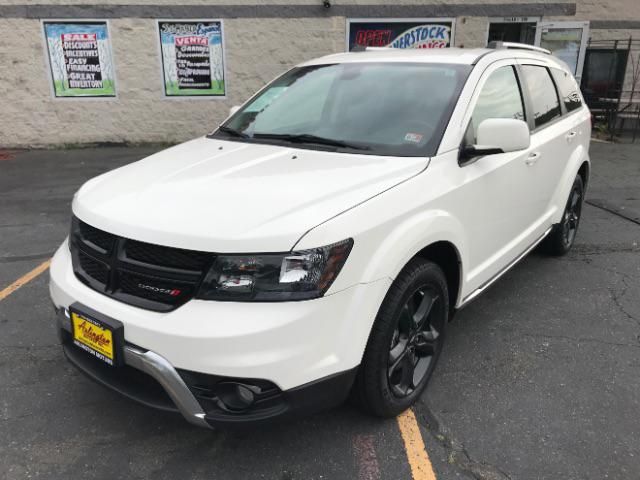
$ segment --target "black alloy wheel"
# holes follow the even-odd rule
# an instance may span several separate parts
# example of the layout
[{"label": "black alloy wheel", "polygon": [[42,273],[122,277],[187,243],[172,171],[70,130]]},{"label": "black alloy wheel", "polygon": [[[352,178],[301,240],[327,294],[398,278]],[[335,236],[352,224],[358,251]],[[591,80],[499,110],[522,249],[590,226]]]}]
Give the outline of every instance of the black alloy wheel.
[{"label": "black alloy wheel", "polygon": [[556,224],[545,241],[546,251],[552,255],[559,256],[566,254],[572,247],[575,241],[581,217],[582,207],[584,196],[584,184],[580,175],[577,175],[572,186],[560,223]]},{"label": "black alloy wheel", "polygon": [[563,238],[565,246],[569,248],[573,245],[576,235],[580,218],[582,203],[582,195],[583,197],[582,185],[574,184],[563,216],[562,225]]},{"label": "black alloy wheel", "polygon": [[443,337],[439,334],[443,329],[444,318],[439,314],[439,307],[438,303],[442,301],[438,293],[427,285],[423,285],[411,294],[402,309],[398,323],[393,333],[389,354],[387,377],[391,391],[395,396],[402,398],[411,394],[425,379],[432,370],[434,356],[440,351]]},{"label": "black alloy wheel", "polygon": [[423,392],[434,370],[443,345],[445,329],[449,316],[449,298],[447,280],[442,270],[436,263],[420,258],[415,258],[407,264],[393,282],[383,301],[373,325],[353,389],[353,399],[368,412],[381,417],[389,417],[397,415],[415,403]]}]

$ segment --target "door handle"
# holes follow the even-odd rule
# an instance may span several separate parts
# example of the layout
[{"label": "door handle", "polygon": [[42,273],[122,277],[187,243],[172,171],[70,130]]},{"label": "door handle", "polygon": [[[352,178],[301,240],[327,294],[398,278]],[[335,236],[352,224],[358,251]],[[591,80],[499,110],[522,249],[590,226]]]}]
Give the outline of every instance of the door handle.
[{"label": "door handle", "polygon": [[576,131],[570,131],[565,137],[568,142],[570,142],[576,137],[577,133]]},{"label": "door handle", "polygon": [[540,159],[541,155],[539,152],[534,152],[530,154],[529,155],[525,161],[526,165],[530,166],[533,165]]}]

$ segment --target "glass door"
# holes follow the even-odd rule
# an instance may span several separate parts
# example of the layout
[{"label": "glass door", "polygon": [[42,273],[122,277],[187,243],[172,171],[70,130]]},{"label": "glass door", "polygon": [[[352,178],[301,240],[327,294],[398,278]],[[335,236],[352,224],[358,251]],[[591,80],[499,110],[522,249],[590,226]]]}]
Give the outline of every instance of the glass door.
[{"label": "glass door", "polygon": [[568,64],[580,85],[589,33],[589,22],[539,22],[536,31],[535,45],[549,50],[556,56]]}]

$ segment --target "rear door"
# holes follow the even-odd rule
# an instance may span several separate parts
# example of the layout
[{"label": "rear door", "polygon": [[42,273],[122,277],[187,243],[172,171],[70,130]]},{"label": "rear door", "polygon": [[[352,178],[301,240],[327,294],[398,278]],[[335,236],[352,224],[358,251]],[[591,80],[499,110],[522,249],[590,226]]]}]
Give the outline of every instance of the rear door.
[{"label": "rear door", "polygon": [[[563,164],[564,169],[560,172],[562,176],[558,179],[561,183],[557,186],[548,208],[564,208],[565,202],[566,193],[561,187],[566,186],[573,182],[573,178],[564,178],[564,174],[573,176],[573,172],[568,171],[569,165],[576,165],[570,160],[581,161],[585,156],[589,145],[591,130],[590,113],[585,105],[578,85],[573,75],[559,68],[551,67],[550,71],[557,89],[563,113],[563,117],[558,126],[558,134],[562,136],[566,152]],[[554,171],[554,176],[558,172]]]},{"label": "rear door", "polygon": [[535,231],[540,235],[551,225],[557,206],[552,200],[569,162],[575,144],[583,132],[579,131],[575,121],[577,117],[566,115],[566,109],[556,89],[556,85],[550,69],[544,63],[533,60],[522,61],[520,68],[527,103],[532,114],[529,119],[531,134],[531,151],[526,161],[530,181],[535,187],[532,191],[536,214]]}]

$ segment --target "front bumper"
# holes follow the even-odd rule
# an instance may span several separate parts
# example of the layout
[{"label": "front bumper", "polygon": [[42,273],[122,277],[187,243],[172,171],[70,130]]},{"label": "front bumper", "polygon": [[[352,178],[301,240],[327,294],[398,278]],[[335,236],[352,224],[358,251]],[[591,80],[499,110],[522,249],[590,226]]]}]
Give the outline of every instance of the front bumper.
[{"label": "front bumper", "polygon": [[124,345],[124,362],[126,366],[136,369],[146,374],[157,382],[170,401],[156,388],[152,388],[153,383],[136,381],[129,375],[123,375],[115,369],[106,365],[102,366],[99,361],[90,357],[83,351],[74,347],[70,341],[71,329],[69,310],[60,307],[57,311],[57,325],[60,339],[67,359],[84,373],[94,380],[148,406],[168,411],[179,411],[190,422],[198,426],[206,426],[210,425],[205,421],[205,412],[180,376],[167,360],[158,354],[128,345]]},{"label": "front bumper", "polygon": [[[51,265],[50,293],[58,314],[58,325],[63,346],[68,359],[92,378],[146,405],[182,413],[190,422],[201,426],[266,421],[306,413],[339,404],[346,397],[361,359],[373,320],[390,283],[387,279],[360,285],[314,300],[297,302],[263,303],[216,302],[193,300],[172,312],[162,313],[145,310],[114,300],[91,289],[80,282],[73,272],[66,241],[55,255]],[[123,323],[125,341],[124,368],[109,367],[77,350],[70,340],[70,324],[66,313],[69,306],[77,302]],[[262,407],[237,414],[216,407],[216,385],[238,383],[259,390],[256,400]]]},{"label": "front bumper", "polygon": [[57,324],[64,354],[70,362],[91,379],[125,396],[146,406],[169,412],[178,412],[189,422],[200,427],[231,427],[250,424],[264,424],[303,416],[338,405],[346,399],[357,372],[356,368],[283,392],[276,388],[265,392],[269,398],[257,401],[257,408],[248,407],[246,411],[230,411],[222,406],[214,393],[215,385],[235,383],[252,387],[264,387],[268,382],[251,379],[230,379],[219,377],[210,378],[213,386],[209,392],[204,391],[201,374],[177,370],[164,358],[156,353],[128,344],[124,346],[124,366],[115,368],[106,365],[73,345],[71,341],[71,329],[68,309],[57,309]]}]

